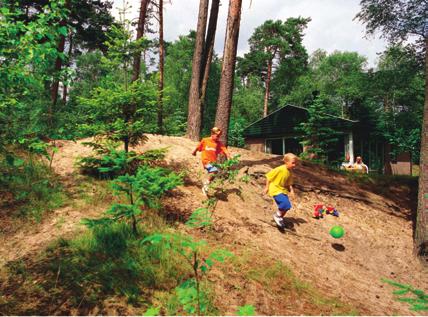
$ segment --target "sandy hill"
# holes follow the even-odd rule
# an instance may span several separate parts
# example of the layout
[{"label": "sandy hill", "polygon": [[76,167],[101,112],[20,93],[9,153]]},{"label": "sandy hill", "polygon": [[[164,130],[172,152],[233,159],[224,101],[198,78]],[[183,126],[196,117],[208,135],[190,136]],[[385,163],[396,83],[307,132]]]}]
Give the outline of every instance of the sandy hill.
[{"label": "sandy hill", "polygon": [[[387,188],[361,187],[342,175],[309,163],[303,163],[295,170],[295,184],[297,197],[287,217],[287,226],[292,232],[281,233],[272,225],[273,201],[262,194],[265,179],[262,175],[268,170],[281,164],[281,157],[230,147],[231,154],[240,154],[242,171],[246,171],[251,176],[250,183],[242,184],[242,195],[237,194],[236,188],[230,187],[219,201],[215,213],[216,242],[230,246],[237,245],[260,251],[287,264],[299,277],[310,282],[323,291],[355,306],[361,314],[374,315],[411,314],[407,304],[395,301],[392,294],[393,289],[381,281],[382,276],[426,290],[428,283],[428,272],[412,254],[412,214],[416,206],[416,196],[407,187],[393,186]],[[196,144],[186,138],[150,135],[148,143],[137,147],[137,151],[168,147],[167,162],[174,167],[186,170],[188,175],[186,184],[177,189],[178,194],[167,198],[165,202],[168,213],[173,220],[186,219],[196,208],[200,207],[204,197],[201,191],[201,180],[205,175],[201,168],[200,157],[190,155]],[[90,211],[80,209],[71,205],[58,210],[38,225],[14,230],[4,235],[0,248],[0,265],[41,249],[58,236],[77,230],[80,218],[99,214],[102,210],[102,205]],[[53,164],[55,171],[61,175],[66,187],[74,188],[75,194],[79,194],[77,187],[79,176],[74,167],[75,158],[91,152],[79,142],[63,141]],[[247,303],[254,303],[259,314],[278,314],[264,298],[262,294],[253,294],[231,289],[224,293],[222,304],[226,307],[235,305],[237,298],[247,297]],[[331,204],[340,211],[340,217],[327,216],[318,220],[312,217],[313,205],[318,203]],[[337,223],[347,232],[343,238],[336,240],[329,235],[329,229]],[[56,225],[61,218],[61,227]]]}]

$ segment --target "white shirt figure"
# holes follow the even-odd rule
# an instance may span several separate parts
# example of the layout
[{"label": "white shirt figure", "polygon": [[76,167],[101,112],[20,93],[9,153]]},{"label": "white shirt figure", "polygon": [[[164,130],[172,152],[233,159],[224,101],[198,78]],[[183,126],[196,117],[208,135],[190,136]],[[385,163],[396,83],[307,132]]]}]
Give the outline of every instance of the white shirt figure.
[{"label": "white shirt figure", "polygon": [[353,161],[351,161],[350,157],[351,156],[347,153],[345,157],[345,161],[341,163],[340,169],[345,169],[345,170],[353,167]]},{"label": "white shirt figure", "polygon": [[362,158],[361,156],[357,156],[355,164],[353,166],[354,169],[361,172],[369,174],[368,173],[368,166],[362,162]]}]

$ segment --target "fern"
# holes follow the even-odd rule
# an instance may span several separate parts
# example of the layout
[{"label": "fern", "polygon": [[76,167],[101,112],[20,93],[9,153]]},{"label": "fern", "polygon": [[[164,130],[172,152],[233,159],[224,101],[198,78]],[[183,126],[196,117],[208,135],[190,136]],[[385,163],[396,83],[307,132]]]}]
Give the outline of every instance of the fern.
[{"label": "fern", "polygon": [[[386,279],[382,279],[382,281],[400,289],[394,291],[392,294],[397,295],[396,300],[402,302],[407,302],[410,306],[410,310],[415,311],[428,311],[428,295],[422,290],[416,289],[409,285],[399,283],[392,280]],[[414,295],[411,297],[399,297],[402,295],[407,295],[405,294]]]}]

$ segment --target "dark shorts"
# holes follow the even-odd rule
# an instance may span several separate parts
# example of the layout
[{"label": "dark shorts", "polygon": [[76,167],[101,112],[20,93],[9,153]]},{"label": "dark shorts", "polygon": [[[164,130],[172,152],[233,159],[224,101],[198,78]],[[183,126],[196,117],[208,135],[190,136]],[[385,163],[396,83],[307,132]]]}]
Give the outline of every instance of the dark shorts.
[{"label": "dark shorts", "polygon": [[279,194],[275,196],[273,196],[273,197],[280,211],[288,211],[292,207],[290,202],[288,196],[284,194]]},{"label": "dark shorts", "polygon": [[218,168],[210,164],[205,165],[204,167],[207,171],[209,173],[216,173],[218,172]]}]

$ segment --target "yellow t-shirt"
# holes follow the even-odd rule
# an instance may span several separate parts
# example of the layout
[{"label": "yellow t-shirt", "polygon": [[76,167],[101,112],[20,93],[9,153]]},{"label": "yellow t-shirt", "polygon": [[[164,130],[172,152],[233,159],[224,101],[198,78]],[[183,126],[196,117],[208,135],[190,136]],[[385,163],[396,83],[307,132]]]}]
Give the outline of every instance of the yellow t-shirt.
[{"label": "yellow t-shirt", "polygon": [[269,186],[268,193],[272,197],[282,193],[288,195],[289,193],[288,188],[292,183],[292,175],[285,165],[282,165],[276,168],[275,168],[266,174],[266,177],[269,182]]}]

